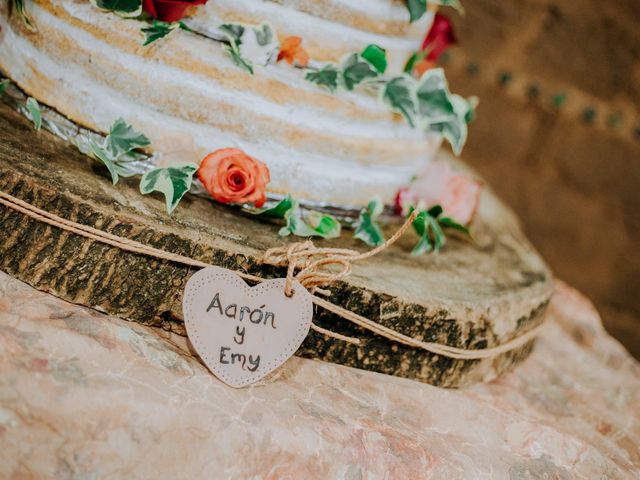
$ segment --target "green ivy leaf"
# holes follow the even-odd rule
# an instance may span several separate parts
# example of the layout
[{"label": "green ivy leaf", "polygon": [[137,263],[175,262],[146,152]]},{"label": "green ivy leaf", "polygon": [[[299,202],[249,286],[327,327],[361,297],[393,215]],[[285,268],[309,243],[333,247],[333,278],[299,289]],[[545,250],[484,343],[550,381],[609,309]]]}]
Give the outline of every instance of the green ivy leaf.
[{"label": "green ivy leaf", "polygon": [[267,207],[259,209],[248,209],[249,212],[255,215],[259,215],[267,217],[276,218],[286,218],[286,214],[297,207],[297,202],[290,196],[292,195],[288,195],[283,199],[276,205],[272,207]]},{"label": "green ivy leaf", "polygon": [[339,72],[336,66],[332,64],[328,64],[318,71],[310,71],[306,74],[305,79],[318,85],[326,88],[332,92],[335,91],[338,85],[338,76]]},{"label": "green ivy leaf", "polygon": [[32,122],[34,126],[35,130],[40,130],[42,123],[42,118],[41,109],[39,104],[36,99],[29,96],[26,102],[26,107],[28,111],[29,117]]},{"label": "green ivy leaf", "polygon": [[467,110],[464,116],[464,119],[467,124],[471,123],[475,118],[475,110],[479,102],[479,98],[473,96],[466,99],[466,106]]},{"label": "green ivy leaf", "polygon": [[[412,251],[412,255],[416,256],[433,251],[439,251],[446,244],[446,239],[443,231],[436,217],[432,216],[428,211],[424,210],[420,212],[412,223],[412,225],[419,238],[418,242]],[[440,207],[440,214],[442,210]]]},{"label": "green ivy leaf", "polygon": [[382,230],[376,220],[377,217],[382,213],[384,206],[380,199],[371,200],[366,207],[361,210],[359,217],[355,225],[354,237],[361,240],[370,246],[378,246],[384,243],[385,239]]},{"label": "green ivy leaf", "polygon": [[410,15],[410,22],[414,22],[418,20],[423,16],[426,11],[427,4],[430,3],[442,6],[449,6],[455,9],[461,13],[465,13],[459,0],[406,0],[406,5]]},{"label": "green ivy leaf", "polygon": [[440,133],[451,145],[454,153],[459,154],[467,139],[467,119],[471,120],[473,108],[477,102],[474,98],[467,100],[460,96],[450,93],[443,69],[437,68],[427,71],[420,80],[416,89],[417,107],[417,112],[420,126],[426,129]]},{"label": "green ivy leaf", "polygon": [[286,225],[280,229],[279,235],[286,236],[292,234],[297,236],[306,237],[316,236],[328,239],[335,238],[340,236],[341,228],[339,221],[330,215],[314,211],[309,212],[305,220],[299,214],[299,210],[294,208],[288,211],[285,216],[286,220]]},{"label": "green ivy leaf", "polygon": [[180,22],[167,23],[162,21],[154,20],[150,26],[142,28],[141,30],[145,35],[145,39],[143,45],[144,46],[148,45],[160,39],[166,37],[170,33],[180,27]]},{"label": "green ivy leaf", "polygon": [[103,147],[92,141],[90,141],[88,146],[89,150],[85,152],[91,156],[91,157],[100,161],[105,165],[109,172],[112,180],[113,185],[117,184],[119,177],[119,170],[110,153],[107,149]]},{"label": "green ivy leaf", "polygon": [[442,217],[437,219],[443,228],[448,228],[459,231],[467,236],[472,236],[468,228],[449,217]]},{"label": "green ivy leaf", "polygon": [[364,60],[359,54],[355,53],[349,56],[342,65],[342,82],[347,90],[352,90],[359,84],[368,79],[374,78],[379,76],[378,72],[369,62]]},{"label": "green ivy leaf", "polygon": [[439,68],[427,70],[417,85],[416,96],[418,101],[417,106],[418,115],[429,119],[429,121],[436,122],[448,119],[454,115],[454,108],[450,99],[451,95],[449,91],[443,69]]},{"label": "green ivy leaf", "polygon": [[239,48],[242,42],[242,38],[246,29],[243,25],[235,24],[221,24],[218,28],[227,38],[229,41],[229,45],[224,48],[227,53],[235,64],[250,74],[253,74],[253,65],[242,57]]},{"label": "green ivy leaf", "polygon": [[341,232],[341,226],[338,220],[333,216],[315,211],[310,211],[305,219],[307,223],[314,231],[316,235],[326,239],[335,238],[339,237]]},{"label": "green ivy leaf", "polygon": [[418,20],[423,16],[426,11],[426,7],[427,1],[425,0],[406,0],[406,4],[410,15],[410,22],[414,22]]},{"label": "green ivy leaf", "polygon": [[225,51],[228,53],[232,60],[236,65],[244,70],[248,73],[252,75],[254,71],[253,69],[253,65],[242,57],[239,50],[237,46],[233,45],[225,47]]},{"label": "green ivy leaf", "polygon": [[119,158],[123,155],[135,149],[148,146],[150,143],[149,139],[143,134],[135,130],[131,125],[127,123],[120,117],[112,125],[106,140],[106,147],[111,157],[115,160]]},{"label": "green ivy leaf", "polygon": [[275,39],[275,35],[273,30],[269,24],[263,23],[258,28],[254,28],[254,32],[257,43],[261,46],[266,46],[274,43]]},{"label": "green ivy leaf", "polygon": [[443,212],[443,208],[439,205],[435,205],[427,210],[428,215],[429,215],[437,219]]},{"label": "green ivy leaf", "polygon": [[91,3],[98,8],[110,11],[122,17],[129,18],[137,17],[142,14],[142,0],[91,0]]},{"label": "green ivy leaf", "polygon": [[237,24],[223,24],[217,28],[228,38],[231,43],[239,43],[242,36],[245,30],[244,26]]},{"label": "green ivy leaf", "polygon": [[126,166],[127,162],[136,159],[132,155],[134,149],[146,146],[150,143],[147,137],[136,131],[120,117],[111,126],[109,135],[105,138],[103,142],[99,143],[91,139],[80,142],[75,142],[78,149],[83,153],[103,163],[109,171],[114,186],[118,181],[120,177],[130,177],[137,173]]},{"label": "green ivy leaf", "polygon": [[185,194],[188,192],[191,187],[194,173],[198,170],[198,166],[194,164],[183,164],[185,165],[163,168],[157,168],[146,173],[142,176],[140,184],[140,193],[147,194],[156,191],[162,193],[165,197],[167,213],[171,214]]},{"label": "green ivy leaf", "polygon": [[390,106],[392,110],[401,113],[412,127],[414,127],[414,116],[416,112],[414,93],[415,82],[411,77],[405,76],[400,76],[392,79],[385,85],[381,92],[381,97],[382,101]]},{"label": "green ivy leaf", "polygon": [[264,23],[254,28],[246,28],[243,33],[240,40],[237,44],[239,53],[242,59],[248,64],[265,66],[273,62],[277,57],[280,46],[272,27],[268,23]]},{"label": "green ivy leaf", "polygon": [[264,23],[256,27],[246,27],[236,24],[223,24],[218,29],[229,39],[229,45],[225,49],[232,59],[234,63],[249,73],[253,75],[254,65],[260,65],[265,66],[274,61],[279,50],[279,43],[271,25]]},{"label": "green ivy leaf", "polygon": [[0,81],[0,95],[3,94],[7,87],[9,86],[10,82],[8,79],[3,79],[5,80]]},{"label": "green ivy leaf", "polygon": [[374,44],[370,44],[365,48],[361,54],[362,58],[369,62],[378,72],[378,73],[382,74],[386,71],[387,65],[386,50]]},{"label": "green ivy leaf", "polygon": [[36,31],[36,29],[30,18],[27,14],[24,4],[24,0],[9,0],[9,11],[10,15],[16,13],[22,20],[27,29],[31,31]]}]

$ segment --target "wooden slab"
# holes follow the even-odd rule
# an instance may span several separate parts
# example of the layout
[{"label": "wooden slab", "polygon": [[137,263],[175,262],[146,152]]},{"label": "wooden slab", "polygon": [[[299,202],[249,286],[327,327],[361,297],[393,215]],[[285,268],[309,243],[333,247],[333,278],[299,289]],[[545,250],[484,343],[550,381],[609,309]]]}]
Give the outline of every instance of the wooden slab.
[{"label": "wooden slab", "polygon": [[[472,227],[478,244],[452,239],[440,254],[416,258],[408,255],[417,238],[408,233],[397,245],[377,257],[355,265],[352,276],[332,286],[330,301],[413,337],[471,349],[497,345],[541,322],[552,291],[551,276],[546,266],[522,234],[512,213],[486,188],[478,216]],[[170,251],[229,268],[267,277],[284,276],[283,270],[261,264],[261,256],[265,249],[298,239],[281,239],[277,234],[278,226],[201,198],[187,197],[169,218],[160,195],[141,196],[137,179],[126,179],[113,186],[102,168],[50,133],[35,132],[28,121],[0,102],[0,189],[60,216]],[[193,272],[188,267],[129,253],[59,230],[0,206],[0,269],[32,285],[67,300],[135,321],[184,334],[180,302],[184,284]],[[480,361],[457,361],[398,344],[356,327],[342,319],[319,309],[313,319],[320,326],[363,340],[359,347],[311,331],[297,355],[420,380],[442,386],[459,386],[495,376],[528,356],[532,344],[496,358]],[[354,241],[346,231],[341,239],[316,244],[364,249],[364,244]]]}]

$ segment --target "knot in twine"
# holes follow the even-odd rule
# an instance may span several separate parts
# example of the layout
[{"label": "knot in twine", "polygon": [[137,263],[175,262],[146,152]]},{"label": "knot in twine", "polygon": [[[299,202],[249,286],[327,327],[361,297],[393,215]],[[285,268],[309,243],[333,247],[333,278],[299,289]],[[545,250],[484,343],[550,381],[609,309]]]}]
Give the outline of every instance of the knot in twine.
[{"label": "knot in twine", "polygon": [[[295,279],[312,294],[319,293],[327,296],[329,292],[320,288],[346,277],[352,272],[352,262],[371,257],[383,251],[398,240],[419,214],[419,210],[414,210],[407,218],[401,227],[386,242],[367,252],[361,253],[353,249],[339,248],[317,248],[312,241],[297,242],[288,246],[271,248],[265,252],[263,259],[265,263],[276,266],[287,267],[287,271],[285,287],[285,295],[291,297],[294,293],[292,284]],[[337,270],[330,268],[335,266],[341,267]]]}]

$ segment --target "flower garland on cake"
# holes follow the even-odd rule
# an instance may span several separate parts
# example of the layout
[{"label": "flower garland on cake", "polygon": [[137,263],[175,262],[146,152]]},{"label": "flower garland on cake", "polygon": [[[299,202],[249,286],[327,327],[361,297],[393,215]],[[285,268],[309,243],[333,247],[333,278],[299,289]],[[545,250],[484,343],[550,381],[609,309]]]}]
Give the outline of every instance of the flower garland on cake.
[{"label": "flower garland on cake", "polygon": [[[451,143],[454,152],[459,153],[466,139],[466,125],[472,118],[477,99],[465,99],[450,92],[442,69],[435,67],[438,57],[455,39],[450,22],[442,15],[436,13],[433,25],[425,38],[421,50],[412,55],[406,65],[404,74],[389,79],[383,77],[387,67],[386,51],[376,45],[368,45],[362,52],[350,54],[339,64],[311,65],[301,37],[287,37],[280,43],[270,25],[249,26],[234,24],[223,24],[218,29],[227,38],[226,50],[236,65],[253,75],[255,65],[264,66],[283,61],[304,71],[307,80],[331,91],[341,88],[350,91],[361,85],[378,89],[381,101],[403,116],[411,126],[438,132]],[[285,224],[279,231],[280,235],[331,238],[340,236],[341,224],[333,215],[300,208],[299,203],[289,195],[273,205],[266,206],[266,188],[270,180],[269,169],[264,163],[235,148],[223,148],[209,154],[198,164],[192,163],[152,169],[141,175],[140,193],[161,192],[165,198],[167,212],[171,214],[194,183],[194,175],[213,200],[225,204],[238,205],[251,214],[283,220]],[[412,254],[419,254],[441,250],[446,240],[444,229],[451,229],[470,236],[467,226],[473,218],[479,202],[480,183],[466,174],[455,172],[446,164],[433,163],[421,176],[397,194],[395,214],[405,216],[420,210],[412,225],[419,238]],[[115,185],[120,178],[138,174],[131,166],[150,145],[149,139],[121,118],[112,124],[107,136],[100,141],[91,139],[75,142],[80,151],[103,164]],[[208,0],[90,0],[99,8],[112,11],[123,17],[149,19],[151,24],[141,30],[146,34],[145,45],[164,37],[177,28],[191,30],[180,20],[190,11]],[[373,199],[360,212],[354,225],[354,237],[372,246],[382,245],[385,239],[379,220],[385,206],[379,199]],[[29,96],[21,109],[39,131],[42,125],[42,113],[37,101]],[[426,10],[426,0],[407,0],[413,22]],[[12,0],[12,10],[20,15],[29,28],[34,28],[24,10],[23,0]],[[437,4],[460,7],[456,0],[440,0]],[[10,82],[4,79],[0,84],[0,96]]]}]

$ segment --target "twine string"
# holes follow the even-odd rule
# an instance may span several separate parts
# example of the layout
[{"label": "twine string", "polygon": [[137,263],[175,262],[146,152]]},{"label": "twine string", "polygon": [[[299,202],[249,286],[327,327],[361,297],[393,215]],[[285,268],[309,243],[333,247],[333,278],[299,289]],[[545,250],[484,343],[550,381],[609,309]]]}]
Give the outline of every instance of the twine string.
[{"label": "twine string", "polygon": [[[455,359],[472,360],[491,358],[518,348],[533,340],[538,335],[543,323],[514,338],[496,347],[477,349],[464,349],[434,342],[426,342],[403,334],[323,299],[316,294],[328,294],[320,288],[348,276],[352,270],[352,262],[372,257],[381,252],[397,241],[412,223],[419,212],[414,211],[397,231],[382,245],[363,253],[350,249],[328,248],[317,248],[309,241],[295,243],[285,247],[278,247],[267,250],[264,256],[264,262],[272,265],[288,267],[284,294],[291,295],[295,293],[292,288],[293,279],[298,280],[310,293],[314,304],[343,318],[364,329],[393,341],[409,346],[425,350],[431,353]],[[140,254],[189,266],[204,268],[212,265],[186,256],[168,252],[136,241],[66,219],[41,209],[0,190],[0,203],[31,218],[87,238],[133,253]],[[360,345],[360,340],[325,329],[312,323],[312,328],[319,333],[353,344]],[[247,280],[258,283],[266,279],[240,271],[235,271],[238,275]]]}]

